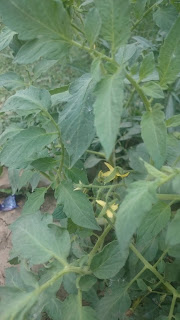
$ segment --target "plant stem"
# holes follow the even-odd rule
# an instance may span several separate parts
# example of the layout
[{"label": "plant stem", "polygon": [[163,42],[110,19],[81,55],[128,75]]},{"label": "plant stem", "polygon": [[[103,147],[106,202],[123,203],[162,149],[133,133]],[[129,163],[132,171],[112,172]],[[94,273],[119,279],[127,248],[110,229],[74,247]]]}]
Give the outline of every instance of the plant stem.
[{"label": "plant stem", "polygon": [[177,297],[175,294],[173,296],[171,305],[169,314],[168,319],[169,320],[171,320],[173,316],[174,309]]},{"label": "plant stem", "polygon": [[35,301],[35,297],[37,297],[45,290],[54,284],[54,282],[55,282],[64,275],[68,273],[72,273],[73,272],[79,274],[89,274],[86,271],[78,267],[74,267],[68,266],[64,268],[64,269],[57,273],[50,279],[46,282],[40,286],[39,286],[34,290],[23,298],[21,300],[18,305],[18,309],[17,307],[14,313],[13,313],[9,319],[10,320],[15,320],[17,315],[18,313],[19,315],[20,310],[23,310],[25,306],[29,305],[28,304],[31,300]]},{"label": "plant stem", "polygon": [[169,201],[174,200],[172,201],[178,200],[176,201],[180,200],[180,195],[176,194],[157,194],[157,198],[161,200],[165,200]]},{"label": "plant stem", "polygon": [[180,298],[180,294],[177,291],[169,282],[165,281],[163,277],[161,275],[156,269],[156,268],[149,263],[141,254],[135,247],[133,244],[130,244],[130,248],[140,260],[146,267],[148,269],[159,279],[162,283],[171,293],[171,294],[175,295]]},{"label": "plant stem", "polygon": [[137,26],[154,8],[158,6],[158,3],[154,3],[156,4],[153,4],[150,8],[146,10],[142,17],[138,20],[136,22],[131,28],[131,31],[133,31]]},{"label": "plant stem", "polygon": [[155,269],[157,266],[163,259],[166,255],[168,250],[165,250],[158,260],[153,266]]},{"label": "plant stem", "polygon": [[40,171],[41,176],[42,175],[47,179],[52,182],[52,180],[48,174],[44,172]]},{"label": "plant stem", "polygon": [[[115,66],[120,67],[120,66],[114,59],[107,56],[96,50],[92,49],[77,42],[73,40],[66,39],[70,44],[75,46],[86,51],[90,54],[94,53],[93,54],[101,59],[105,60],[114,64]],[[151,105],[150,103],[143,92],[141,88],[135,80],[127,73],[126,72],[126,77],[133,86],[140,96],[142,100],[143,101],[147,111],[151,111]]]},{"label": "plant stem", "polygon": [[125,108],[128,108],[133,98],[135,92],[135,88],[134,88],[131,93],[129,98],[125,106]]},{"label": "plant stem", "polygon": [[57,181],[60,182],[61,176],[61,172],[63,167],[64,161],[64,145],[62,141],[61,134],[61,132],[58,125],[50,114],[47,110],[43,108],[42,112],[46,115],[46,117],[50,120],[57,130],[58,135],[59,139],[59,142],[61,146],[61,159],[59,167],[57,174]]},{"label": "plant stem", "polygon": [[121,186],[119,185],[121,184],[107,185],[104,186],[100,185],[95,185],[91,184],[87,185],[81,184],[75,184],[75,187],[80,188],[84,188],[93,189],[93,188],[100,189],[108,189],[112,187],[113,185],[113,188]]},{"label": "plant stem", "polygon": [[91,54],[93,53],[94,54],[98,57],[112,63],[114,63],[114,60],[111,58],[105,55],[94,49],[91,49],[91,48],[81,44],[73,40],[66,39],[70,44],[86,51]]},{"label": "plant stem", "polygon": [[106,159],[106,157],[104,153],[98,152],[91,150],[86,150],[87,153],[93,154]]},{"label": "plant stem", "polygon": [[138,93],[142,100],[145,106],[147,111],[151,111],[151,105],[147,98],[146,97],[143,91],[137,82],[132,78],[130,74],[126,73],[126,77],[133,86]]},{"label": "plant stem", "polygon": [[79,306],[83,307],[82,306],[82,292],[80,288],[78,288],[78,298]]},{"label": "plant stem", "polygon": [[104,230],[102,234],[97,241],[95,245],[89,254],[88,265],[90,265],[93,258],[96,253],[101,245],[103,243],[106,236],[112,228],[112,226],[108,225]]},{"label": "plant stem", "polygon": [[136,280],[140,277],[142,273],[144,273],[147,268],[146,267],[145,265],[140,272],[129,282],[126,288],[126,290],[128,290]]},{"label": "plant stem", "polygon": [[[131,309],[133,310],[133,314],[134,312],[142,301],[150,294],[155,291],[153,290],[148,292],[144,295],[144,296],[139,299],[137,303],[136,301],[134,306],[134,302]],[[160,281],[155,285],[154,289],[156,289],[161,283],[161,281]]]}]

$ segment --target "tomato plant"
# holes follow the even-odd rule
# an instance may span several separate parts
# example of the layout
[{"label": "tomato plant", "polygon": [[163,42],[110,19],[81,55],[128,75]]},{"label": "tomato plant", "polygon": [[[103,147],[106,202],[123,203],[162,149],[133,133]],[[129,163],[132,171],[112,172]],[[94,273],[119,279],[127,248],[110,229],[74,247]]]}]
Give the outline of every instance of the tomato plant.
[{"label": "tomato plant", "polygon": [[[6,286],[0,288],[1,320],[41,319],[44,312],[50,319],[95,320],[151,319],[164,320],[179,319],[180,315],[180,267],[180,209],[180,130],[179,100],[180,84],[180,31],[179,1],[127,0],[40,0],[0,0],[0,15],[4,26],[0,35],[0,49],[10,51],[12,62],[17,65],[26,65],[26,78],[12,70],[0,75],[0,85],[10,91],[1,111],[3,131],[0,137],[1,144],[0,163],[8,168],[13,195],[25,186],[31,186],[22,214],[11,226],[13,247],[9,261],[13,266],[6,270]],[[42,213],[40,209],[46,194],[51,188],[58,203],[53,215]],[[58,62],[60,66],[56,75],[59,85],[45,85],[39,80],[43,73],[54,76],[53,68]],[[36,188],[42,175],[49,179],[49,186]],[[62,286],[66,292],[66,299],[62,302],[57,293]]]}]

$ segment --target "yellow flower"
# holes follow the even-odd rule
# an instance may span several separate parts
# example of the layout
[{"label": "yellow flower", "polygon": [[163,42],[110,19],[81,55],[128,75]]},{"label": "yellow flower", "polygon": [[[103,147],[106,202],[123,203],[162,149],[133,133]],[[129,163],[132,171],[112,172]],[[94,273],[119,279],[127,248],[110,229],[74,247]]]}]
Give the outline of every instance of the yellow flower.
[{"label": "yellow flower", "polygon": [[129,175],[129,172],[122,174],[124,173],[120,173],[121,168],[117,167],[112,167],[109,163],[105,162],[104,163],[109,170],[109,171],[104,172],[100,171],[98,175],[99,178],[102,179],[100,178],[105,178],[105,182],[109,182],[113,180],[117,177],[125,178],[126,177]]},{"label": "yellow flower", "polygon": [[[118,205],[116,204],[112,204],[111,206],[110,204],[110,209],[108,209],[106,210],[106,214],[109,218],[113,218],[113,212],[117,210],[118,209]],[[106,202],[101,200],[96,200],[96,201],[103,209],[106,205]]]}]

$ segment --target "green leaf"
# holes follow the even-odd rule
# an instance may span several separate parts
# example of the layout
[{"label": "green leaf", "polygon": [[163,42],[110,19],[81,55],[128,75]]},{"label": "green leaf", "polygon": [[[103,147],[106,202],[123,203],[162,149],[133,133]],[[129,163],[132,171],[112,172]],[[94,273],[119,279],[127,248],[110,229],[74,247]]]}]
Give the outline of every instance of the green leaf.
[{"label": "green leaf", "polygon": [[155,69],[155,65],[154,56],[153,52],[151,52],[145,56],[141,64],[139,74],[140,80],[144,79],[145,78],[152,73]]},{"label": "green leaf", "polygon": [[169,32],[169,31],[176,20],[178,15],[178,13],[175,8],[171,5],[169,5],[167,6],[161,7],[156,10],[156,11],[153,15],[153,19],[158,27],[164,32]]},{"label": "green leaf", "polygon": [[[33,273],[26,267],[21,263],[19,271],[17,268],[8,268],[6,273],[7,279],[6,284],[9,287],[5,287],[3,291],[0,288],[1,312],[1,319],[6,320],[16,320],[33,319],[35,314],[37,319],[41,319],[41,312],[45,309],[49,315],[53,315],[55,319],[59,320],[61,309],[61,302],[58,303],[55,295],[60,286],[62,281],[62,277],[58,279],[57,274],[62,271],[61,267],[58,262],[58,267],[54,268],[50,264],[47,269],[42,270],[39,283]],[[58,312],[58,318],[56,317]],[[8,303],[8,309],[7,306],[7,301]]]},{"label": "green leaf", "polygon": [[32,273],[24,263],[22,263],[20,264],[20,268],[18,267],[11,267],[6,269],[6,286],[8,286],[15,287],[24,291],[30,288],[31,288],[32,291],[32,288],[36,289],[38,285],[37,280],[37,278],[34,273]]},{"label": "green leaf", "polygon": [[[148,215],[144,217],[141,224],[137,230],[137,235],[136,246],[139,251],[145,256],[145,253],[148,249],[151,244],[155,239],[160,232],[165,228],[170,218],[171,214],[170,206],[162,202],[158,202],[158,203],[154,205]],[[150,261],[154,258],[151,255],[151,259],[147,259]]]},{"label": "green leaf", "polygon": [[90,45],[92,46],[96,40],[99,34],[101,26],[101,18],[97,9],[95,8],[93,8],[89,10],[87,16],[86,15],[85,26],[85,35]]},{"label": "green leaf", "polygon": [[52,215],[53,215],[53,219],[55,220],[59,220],[60,221],[62,219],[66,218],[66,216],[63,210],[63,206],[62,205],[58,205],[55,209]]},{"label": "green leaf", "polygon": [[166,120],[166,126],[169,127],[175,127],[180,126],[180,115],[176,115]]},{"label": "green leaf", "polygon": [[19,178],[20,170],[12,168],[8,168],[8,177],[12,190],[12,194],[15,194],[18,189],[19,182]]},{"label": "green leaf", "polygon": [[0,37],[0,51],[7,47],[10,43],[12,41],[13,37],[15,34],[15,32],[14,32],[8,28],[6,27],[5,27],[1,30]]},{"label": "green leaf", "polygon": [[97,280],[94,276],[90,275],[85,275],[81,277],[79,283],[80,289],[83,291],[89,291],[92,287],[97,281]]},{"label": "green leaf", "polygon": [[117,217],[115,225],[117,237],[119,242],[119,249],[121,254],[124,258],[124,263],[125,263],[128,250],[131,239],[133,235],[142,222],[147,213],[151,210],[152,204],[156,202],[156,194],[155,192],[157,187],[155,182],[145,181],[139,181],[131,184],[128,190],[128,193],[124,199],[117,213]]},{"label": "green leaf", "polygon": [[2,109],[4,111],[13,111],[15,112],[19,110],[23,112],[26,115],[39,112],[43,109],[47,109],[50,108],[51,104],[51,96],[49,92],[47,90],[39,88],[36,88],[32,86],[24,90],[17,91],[16,94],[8,98],[4,105]]},{"label": "green leaf", "polygon": [[165,266],[165,277],[168,281],[173,282],[180,281],[180,270],[179,266],[180,264],[180,260],[178,259],[176,259],[176,260],[170,263],[166,263]]},{"label": "green leaf", "polygon": [[146,6],[147,0],[137,0],[139,1],[135,1],[135,4],[133,0],[133,4],[134,4],[133,10],[135,13],[136,19],[138,19],[138,21],[141,17],[144,11]]},{"label": "green leaf", "polygon": [[15,287],[22,290],[26,290],[24,289],[26,288],[19,271],[17,267],[8,267],[10,268],[6,268],[5,272],[6,280],[6,286],[13,287]]},{"label": "green leaf", "polygon": [[77,276],[75,273],[67,273],[69,274],[65,274],[63,278],[63,286],[65,290],[66,290],[68,294],[77,294],[76,280]]},{"label": "green leaf", "polygon": [[178,12],[180,12],[180,3],[176,0],[171,0],[171,3],[174,5]]},{"label": "green leaf", "polygon": [[69,295],[69,297],[65,300],[63,304],[62,315],[62,319],[71,320],[97,320],[96,314],[94,310],[90,307],[82,307],[82,306],[79,302],[78,295]]},{"label": "green leaf", "polygon": [[32,176],[33,178],[34,172],[30,170],[24,170],[20,176],[19,175],[18,188],[19,191],[22,187],[26,186],[26,185],[29,181],[30,183]]},{"label": "green leaf", "polygon": [[22,126],[17,124],[11,123],[13,124],[9,124],[11,125],[7,127],[0,136],[0,144],[3,145],[6,141],[14,136],[22,130],[23,130]]},{"label": "green leaf", "polygon": [[75,165],[75,166],[70,169],[66,167],[64,169],[66,177],[70,180],[75,183],[79,183],[79,181],[80,181],[85,184],[89,183],[88,182],[87,174],[85,170],[84,169],[83,165],[80,160]]},{"label": "green leaf", "polygon": [[106,154],[106,157],[109,158],[114,148],[115,143],[117,135],[119,130],[122,111],[123,105],[123,84],[124,76],[122,70],[121,72],[107,77],[99,82],[96,88],[96,100],[94,104],[95,123],[97,134],[99,137]]},{"label": "green leaf", "polygon": [[[1,320],[10,320],[8,319],[15,320],[23,320],[25,317],[30,308],[35,304],[37,296],[36,295],[32,295],[32,292],[25,292],[16,288],[8,287],[1,287],[0,290],[0,297],[1,303],[0,301],[1,315]],[[7,307],[8,304],[8,309]]]},{"label": "green leaf", "polygon": [[45,73],[52,67],[57,63],[57,60],[49,60],[43,59],[39,61],[35,66],[33,70],[34,73],[36,78],[38,78],[40,75]]},{"label": "green leaf", "polygon": [[125,288],[126,287],[118,287],[120,288],[113,289],[109,289],[109,290],[105,295],[99,302],[97,306],[98,319],[99,319],[110,320],[108,319],[114,320],[121,319],[123,315],[129,308],[131,304],[131,301],[129,296]]},{"label": "green leaf", "polygon": [[88,229],[100,230],[100,229],[95,219],[94,214],[91,203],[89,201],[86,196],[82,192],[78,191],[74,191],[73,186],[71,182],[62,182],[56,190],[55,194],[58,202],[59,203],[64,205],[64,211],[67,216],[67,217],[71,218],[74,223],[80,226],[84,227]]},{"label": "green leaf", "polygon": [[156,84],[158,83],[152,82],[151,81],[146,83],[141,87],[141,88],[145,94],[146,95],[152,98],[160,99],[164,98],[164,94],[162,89],[161,89],[160,85]]},{"label": "green leaf", "polygon": [[[145,161],[148,162],[149,162],[149,155],[145,147],[144,143],[140,143],[142,144],[137,145],[137,147],[132,149],[130,149],[129,154],[130,167],[134,169],[136,171],[142,173],[146,175],[146,170],[144,166],[144,161]],[[144,160],[143,162],[142,159]]]},{"label": "green leaf", "polygon": [[142,117],[141,125],[142,131],[142,137],[144,141],[146,147],[157,168],[160,168],[163,164],[165,160],[166,156],[166,145],[167,131],[166,126],[164,120],[164,114],[161,110],[157,109],[153,109],[152,111],[146,111]]},{"label": "green leaf", "polygon": [[19,51],[15,60],[19,63],[31,63],[37,60],[42,56],[52,59],[61,59],[67,54],[67,50],[71,41],[71,27],[69,15],[64,8],[62,3],[60,0],[56,1],[48,0],[44,3],[34,0],[30,1],[27,5],[23,0],[3,0],[0,4],[0,10],[3,22],[13,30],[17,32],[19,40],[33,40],[24,44]]},{"label": "green leaf", "polygon": [[71,96],[69,99],[67,104],[62,112],[60,113],[59,122],[62,134],[63,141],[69,154],[71,157],[71,166],[73,166],[86,150],[89,146],[93,139],[95,134],[94,125],[94,117],[92,109],[93,101],[92,95],[92,91],[94,87],[94,84],[89,74],[85,74],[80,78],[75,81],[70,87],[70,92]]},{"label": "green leaf", "polygon": [[13,244],[16,252],[20,257],[29,261],[30,265],[44,263],[53,257],[57,260],[62,264],[65,264],[65,260],[69,254],[70,246],[70,238],[68,232],[55,225],[48,226],[52,221],[52,216],[38,213],[34,214],[24,215],[18,219],[11,225]]},{"label": "green leaf", "polygon": [[91,168],[95,166],[101,161],[102,161],[102,159],[95,157],[97,156],[91,155],[86,159],[86,160],[84,164],[85,169],[87,169]]},{"label": "green leaf", "polygon": [[[68,101],[71,96],[69,92],[70,91],[66,91],[62,92],[53,94],[51,98],[52,104],[52,106],[57,106],[57,105],[65,102],[69,102]],[[51,92],[53,91],[50,91],[51,95],[52,94]]]},{"label": "green leaf", "polygon": [[118,272],[124,265],[124,257],[121,256],[120,248],[118,243],[119,242],[115,240],[105,246],[102,251],[94,256],[91,263],[91,269],[93,273],[97,278],[102,279],[108,279],[114,277]]},{"label": "green leaf", "polygon": [[137,44],[135,43],[131,43],[133,44],[128,44],[120,47],[116,55],[115,56],[116,61],[120,64],[125,63],[131,59],[136,52],[137,50]]},{"label": "green leaf", "polygon": [[118,272],[124,264],[124,262],[121,256],[120,248],[117,240],[115,240],[105,246],[102,251],[94,256],[91,263],[90,267],[93,273],[97,278],[102,279],[108,279],[114,277]]},{"label": "green leaf", "polygon": [[15,136],[9,141],[7,143],[4,147],[0,155],[0,159],[1,163],[9,167],[16,168],[25,168],[30,160],[29,161],[30,155],[31,157],[33,153],[38,152],[47,145],[51,143],[57,136],[56,134],[48,133],[47,134],[45,130],[38,127],[30,127],[30,128],[23,130]]},{"label": "green leaf", "polygon": [[57,39],[65,40],[71,36],[71,28],[70,21],[69,17],[60,0],[57,1],[47,0],[43,2],[36,0],[32,0],[28,3],[23,0],[1,0],[0,5],[0,10],[2,19],[5,25],[9,26],[13,30],[17,32],[20,40],[28,40],[35,39],[39,36],[44,36],[49,39],[59,40]]},{"label": "green leaf", "polygon": [[60,40],[48,39],[46,37],[42,37],[42,38],[26,42],[20,49],[17,54],[15,58],[15,62],[21,64],[29,64],[34,62],[38,60],[42,57],[44,58],[61,60],[65,58],[67,56],[69,48],[69,44],[66,43]]},{"label": "green leaf", "polygon": [[61,316],[62,302],[58,299],[55,297],[48,297],[48,301],[49,300],[45,307],[44,311],[48,314],[48,316],[54,320],[60,320],[62,319]]},{"label": "green leaf", "polygon": [[129,10],[130,8],[129,1],[119,0],[95,0],[95,4],[99,12],[102,22],[101,35],[102,33],[103,38],[111,43],[111,49],[112,55],[114,55],[117,49],[122,45],[126,43],[130,35],[130,19]]},{"label": "green leaf", "polygon": [[9,73],[1,74],[0,77],[0,87],[3,87],[7,89],[8,90],[12,90],[16,89],[20,87],[24,87],[25,85],[23,80],[20,76],[13,72],[7,72]]},{"label": "green leaf", "polygon": [[[175,162],[178,166],[178,163],[180,163],[180,141],[173,136],[175,135],[169,134],[167,136],[167,154],[166,161],[169,166],[174,166],[174,164]],[[178,160],[179,158],[179,161]]]},{"label": "green leaf", "polygon": [[29,182],[31,186],[32,190],[32,192],[35,190],[38,185],[39,182],[41,178],[40,174],[37,172],[35,172],[31,178]]},{"label": "green leaf", "polygon": [[28,199],[25,204],[22,211],[22,214],[35,213],[36,213],[44,202],[44,198],[46,191],[47,193],[47,188],[38,188],[32,193],[28,195]]},{"label": "green leaf", "polygon": [[180,28],[180,17],[178,17],[176,21],[173,25],[168,34],[165,40],[163,45],[160,50],[159,61],[159,62],[160,85],[165,88],[167,84],[170,84],[175,81],[177,76],[180,71],[180,37],[177,36],[179,32]]},{"label": "green leaf", "polygon": [[59,161],[53,158],[47,157],[43,157],[45,158],[40,158],[36,160],[34,160],[31,164],[34,168],[40,171],[44,172],[54,169],[59,163]]},{"label": "green leaf", "polygon": [[148,289],[148,287],[145,282],[141,279],[137,279],[137,284],[140,290],[143,291],[147,291]]},{"label": "green leaf", "polygon": [[175,216],[170,223],[167,230],[166,239],[166,243],[168,247],[173,247],[180,244],[180,235],[179,231],[180,225],[180,210],[178,210],[175,215]]}]

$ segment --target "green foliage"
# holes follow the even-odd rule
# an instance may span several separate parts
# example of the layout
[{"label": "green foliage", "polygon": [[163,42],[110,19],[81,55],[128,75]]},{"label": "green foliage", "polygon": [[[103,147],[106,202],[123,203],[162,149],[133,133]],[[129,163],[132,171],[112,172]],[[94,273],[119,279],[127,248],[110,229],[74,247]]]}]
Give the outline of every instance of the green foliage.
[{"label": "green foliage", "polygon": [[24,86],[24,84],[23,80],[20,76],[13,72],[7,72],[9,73],[2,74],[0,77],[0,86],[2,86],[8,90],[13,90]]},{"label": "green foliage", "polygon": [[95,92],[97,97],[94,106],[95,120],[95,124],[97,129],[97,133],[104,148],[106,153],[107,159],[109,158],[112,152],[116,139],[119,127],[120,119],[122,113],[123,97],[123,72],[118,73],[107,77],[100,81],[97,87]]},{"label": "green foliage", "polygon": [[119,248],[121,255],[122,253],[122,258],[121,263],[124,265],[126,261],[127,255],[126,253],[129,247],[129,244],[132,237],[141,223],[146,214],[151,210],[152,204],[156,202],[155,189],[156,191],[156,183],[147,181],[138,181],[131,184],[128,194],[126,195],[117,214],[116,225],[116,231],[117,237],[119,241]]},{"label": "green foliage", "polygon": [[101,19],[99,13],[99,12],[96,8],[92,8],[88,13],[86,17],[85,24],[85,34],[88,41],[91,46],[94,44],[99,34],[101,27]]},{"label": "green foliage", "polygon": [[129,1],[124,2],[123,0],[111,0],[113,1],[105,0],[95,0],[95,4],[99,12],[102,21],[101,34],[105,40],[109,41],[111,45],[111,52],[113,56],[116,52],[116,51],[120,46],[121,45],[126,43],[129,37],[130,33]]},{"label": "green foliage", "polygon": [[92,107],[92,92],[94,85],[91,76],[88,74],[87,73],[70,86],[70,92],[71,96],[69,97],[67,105],[65,109],[60,113],[59,120],[60,125],[62,132],[62,137],[65,145],[69,154],[72,158],[71,166],[73,166],[82,155],[86,151],[93,139],[95,134],[94,129],[94,119]]},{"label": "green foliage", "polygon": [[177,19],[170,30],[165,40],[163,45],[160,50],[159,61],[160,79],[160,83],[162,87],[163,87],[175,81],[176,77],[180,71],[179,63],[180,59],[180,40],[178,36],[177,38],[177,33],[180,27],[180,17],[177,18]]},{"label": "green foliage", "polygon": [[76,224],[86,228],[99,230],[99,228],[96,222],[92,208],[91,204],[87,198],[82,192],[74,190],[71,182],[62,182],[56,190],[56,195],[57,201],[59,204],[63,204],[65,214]]},{"label": "green foliage", "polygon": [[[1,59],[7,62],[0,71],[0,85],[5,101],[1,109],[0,144],[0,168],[7,167],[12,193],[26,194],[27,198],[20,217],[11,226],[13,247],[9,262],[15,266],[6,269],[6,285],[0,288],[0,311],[2,320],[41,320],[45,317],[54,320],[99,320],[142,319],[173,320],[179,318],[180,280],[179,258],[180,238],[179,234],[180,220],[179,202],[180,170],[179,96],[180,92],[180,42],[179,31],[180,27],[179,8],[177,1],[117,0],[30,0],[0,0],[1,27],[0,42]],[[49,191],[53,194],[56,207],[52,215],[43,212],[43,205]],[[48,180],[46,187],[37,187],[42,176]]]},{"label": "green foliage", "polygon": [[142,137],[146,146],[147,149],[155,164],[158,168],[161,167],[165,160],[166,156],[166,128],[164,120],[164,113],[160,110],[157,108],[155,108],[151,111],[147,111],[143,114],[142,119],[141,125],[142,129]]},{"label": "green foliage", "polygon": [[[30,127],[30,128],[22,130],[22,131],[13,137],[13,139],[9,141],[8,142],[4,147],[1,153],[0,159],[3,165],[9,166],[15,168],[22,168],[26,167],[28,163],[30,163],[33,159],[33,154],[40,151],[42,148],[50,143],[57,137],[57,133],[47,133],[44,129],[37,127]],[[29,158],[32,156],[32,159]]]}]

